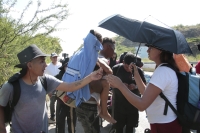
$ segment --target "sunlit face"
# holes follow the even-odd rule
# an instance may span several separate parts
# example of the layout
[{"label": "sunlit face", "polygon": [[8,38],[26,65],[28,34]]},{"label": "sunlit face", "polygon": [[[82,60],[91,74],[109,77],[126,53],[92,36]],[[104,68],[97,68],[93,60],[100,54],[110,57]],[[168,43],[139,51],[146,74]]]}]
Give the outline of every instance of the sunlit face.
[{"label": "sunlit face", "polygon": [[107,57],[105,58],[112,58],[113,54],[114,54],[115,46],[115,45],[109,42],[105,42],[107,43],[104,43],[104,47],[106,54]]},{"label": "sunlit face", "polygon": [[57,62],[57,56],[53,57],[50,57],[51,60],[53,64],[56,64]]},{"label": "sunlit face", "polygon": [[159,60],[160,59],[160,55],[162,51],[153,47],[150,47],[150,45],[147,51],[148,54],[148,58],[153,61]]},{"label": "sunlit face", "polygon": [[31,72],[32,73],[37,76],[43,76],[44,72],[45,69],[47,65],[45,59],[45,57],[38,57],[32,60],[32,61],[28,63],[28,67]]}]

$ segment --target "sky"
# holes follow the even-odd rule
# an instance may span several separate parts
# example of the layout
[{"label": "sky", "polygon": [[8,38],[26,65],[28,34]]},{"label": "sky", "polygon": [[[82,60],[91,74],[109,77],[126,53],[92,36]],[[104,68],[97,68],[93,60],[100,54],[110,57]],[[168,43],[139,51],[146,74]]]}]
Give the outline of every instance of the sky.
[{"label": "sky", "polygon": [[[70,14],[68,18],[63,22],[59,26],[59,28],[64,28],[68,30],[66,30],[57,32],[52,35],[58,37],[62,40],[61,45],[63,49],[63,52],[67,53],[71,56],[83,42],[83,40],[87,35],[92,28],[102,34],[103,37],[112,37],[116,36],[116,34],[102,28],[98,27],[98,23],[104,19],[114,14],[120,14],[126,17],[142,21],[150,15],[155,18],[169,26],[173,26],[181,24],[184,25],[193,25],[200,24],[200,12],[199,10],[200,0],[97,0],[63,0],[68,3],[69,12]],[[21,10],[25,3],[25,0],[18,0],[17,10]],[[52,0],[42,0],[42,5],[47,6]]]}]

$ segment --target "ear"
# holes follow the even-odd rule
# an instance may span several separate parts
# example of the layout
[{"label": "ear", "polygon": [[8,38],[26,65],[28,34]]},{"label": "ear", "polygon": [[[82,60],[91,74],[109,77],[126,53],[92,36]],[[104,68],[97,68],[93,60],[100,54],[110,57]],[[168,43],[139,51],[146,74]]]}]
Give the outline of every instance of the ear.
[{"label": "ear", "polygon": [[32,66],[31,62],[28,62],[27,65],[30,70],[32,67]]}]

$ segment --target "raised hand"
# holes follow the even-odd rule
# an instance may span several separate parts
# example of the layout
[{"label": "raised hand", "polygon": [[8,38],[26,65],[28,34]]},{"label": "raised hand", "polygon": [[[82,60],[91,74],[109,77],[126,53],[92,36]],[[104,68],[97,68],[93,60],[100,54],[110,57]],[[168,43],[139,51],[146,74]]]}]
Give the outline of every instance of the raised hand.
[{"label": "raised hand", "polygon": [[134,63],[130,63],[129,68],[129,69],[132,74],[133,70],[136,71],[137,71],[137,67]]},{"label": "raised hand", "polygon": [[110,85],[111,85],[115,88],[119,88],[121,86],[125,86],[123,82],[122,83],[121,79],[111,74],[110,74],[106,76],[106,79]]}]

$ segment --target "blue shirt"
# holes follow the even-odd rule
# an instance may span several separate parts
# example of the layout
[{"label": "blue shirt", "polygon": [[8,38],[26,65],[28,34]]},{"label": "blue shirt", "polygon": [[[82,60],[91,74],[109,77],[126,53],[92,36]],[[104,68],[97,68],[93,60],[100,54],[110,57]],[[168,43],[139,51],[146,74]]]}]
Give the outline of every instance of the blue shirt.
[{"label": "blue shirt", "polygon": [[[98,40],[93,34],[89,33],[85,39],[84,40],[84,46],[72,56],[68,63],[68,65],[65,73],[62,78],[63,81],[69,83],[82,79],[88,75],[93,71],[97,61],[98,56],[98,52],[103,49],[102,46],[102,45]],[[86,85],[86,86],[76,91],[72,92],[67,92],[68,96],[76,100],[76,106],[78,106],[81,102],[89,100],[91,96],[90,95],[89,85]]]}]

